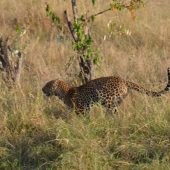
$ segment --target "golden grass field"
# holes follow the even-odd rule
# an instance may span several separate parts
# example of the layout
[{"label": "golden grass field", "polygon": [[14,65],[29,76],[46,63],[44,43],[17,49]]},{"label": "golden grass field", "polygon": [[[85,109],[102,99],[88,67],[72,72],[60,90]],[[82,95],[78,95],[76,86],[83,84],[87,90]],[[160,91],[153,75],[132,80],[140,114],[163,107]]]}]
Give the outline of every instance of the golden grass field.
[{"label": "golden grass field", "polygon": [[[41,88],[48,81],[52,79],[59,78],[68,82],[73,85],[78,85],[79,81],[75,78],[77,63],[73,62],[71,66],[66,69],[69,59],[76,54],[72,49],[72,39],[67,29],[66,32],[66,38],[61,42],[56,39],[60,34],[47,16],[45,10],[45,0],[24,0],[0,0],[0,36],[8,36],[11,42],[17,42],[24,53],[20,88],[8,89],[0,79],[0,170],[94,170],[170,170],[170,94],[160,98],[152,98],[135,92],[128,96],[118,110],[119,113],[111,118],[105,116],[105,110],[99,106],[93,107],[88,116],[78,116],[73,112],[67,109],[64,104],[55,97],[48,99],[42,94]],[[103,57],[100,65],[95,68],[95,77],[109,76],[117,74],[124,78],[142,85],[150,89],[158,90],[163,88],[166,84],[167,78],[167,69],[170,65],[170,5],[169,0],[147,0],[145,6],[137,11],[137,19],[133,21],[128,11],[118,12],[109,12],[97,17],[94,23],[93,37],[95,46],[99,48]],[[78,5],[82,15],[86,11],[86,7],[89,7],[90,15],[103,9],[107,8],[109,3],[99,0],[94,8],[90,5],[90,1],[86,1],[80,0]],[[62,19],[64,9],[68,10],[71,15],[70,1],[56,0],[48,0],[49,4]],[[111,20],[120,25],[124,26],[130,30],[131,35],[119,35],[119,32],[109,37],[108,24]],[[18,35],[16,31],[17,24],[24,31],[26,31],[25,35],[17,39]]]}]

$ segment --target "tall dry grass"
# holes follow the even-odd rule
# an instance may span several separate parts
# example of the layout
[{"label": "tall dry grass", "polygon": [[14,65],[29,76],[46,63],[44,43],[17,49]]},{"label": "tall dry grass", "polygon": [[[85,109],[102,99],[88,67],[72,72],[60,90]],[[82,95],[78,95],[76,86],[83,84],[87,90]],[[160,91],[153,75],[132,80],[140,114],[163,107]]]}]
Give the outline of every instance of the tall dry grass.
[{"label": "tall dry grass", "polygon": [[[41,89],[45,82],[56,77],[63,79],[75,85],[78,81],[73,77],[76,72],[74,63],[66,72],[66,65],[69,61],[69,58],[74,55],[71,44],[71,39],[66,29],[67,38],[60,42],[56,40],[59,34],[54,26],[46,15],[45,10],[45,0],[38,1],[32,0],[28,1],[16,0],[0,0],[0,36],[9,36],[12,42],[17,37],[16,28],[18,24],[26,33],[18,42],[22,48],[26,43],[27,47],[24,50],[24,60],[21,78],[21,88],[9,90],[1,80],[0,83],[0,169],[54,169],[107,170],[111,169],[126,170],[168,170],[170,166],[170,95],[160,98],[153,98],[134,93],[128,97],[119,109],[119,114],[111,118],[105,116],[105,110],[99,106],[93,107],[88,116],[77,116],[66,108],[62,102],[55,98],[48,100],[42,94]],[[137,12],[137,18],[134,22],[127,11],[120,13],[107,13],[100,17],[96,18],[95,22],[93,35],[95,40],[95,45],[100,48],[103,59],[101,65],[96,68],[95,77],[118,74],[124,78],[137,82],[148,88],[159,89],[164,87],[166,82],[166,70],[170,65],[170,12],[169,14],[170,5],[168,0],[160,1],[162,0],[152,1],[148,0],[145,7],[141,9]],[[119,25],[124,25],[132,32],[131,36],[114,34],[116,35],[109,37],[107,25],[110,20],[114,21]],[[61,18],[64,8],[70,10],[69,1],[55,0],[47,1]],[[85,1],[80,1],[82,14],[88,5],[91,14],[108,6],[100,0],[94,9]]]}]

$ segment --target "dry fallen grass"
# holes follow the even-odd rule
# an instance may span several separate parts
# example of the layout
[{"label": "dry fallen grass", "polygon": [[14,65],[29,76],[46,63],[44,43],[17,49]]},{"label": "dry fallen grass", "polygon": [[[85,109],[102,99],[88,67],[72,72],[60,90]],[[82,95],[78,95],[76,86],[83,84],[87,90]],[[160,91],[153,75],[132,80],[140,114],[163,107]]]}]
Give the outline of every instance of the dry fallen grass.
[{"label": "dry fallen grass", "polygon": [[[1,80],[0,83],[0,169],[19,169],[23,170],[30,169],[60,169],[65,170],[69,169],[76,170],[108,170],[112,169],[123,170],[168,170],[170,166],[170,95],[160,98],[154,98],[135,93],[129,96],[119,109],[119,114],[111,118],[105,116],[105,110],[98,106],[92,109],[89,116],[77,116],[66,108],[63,103],[54,97],[49,101],[42,95],[41,88],[44,83],[49,80],[57,77],[68,81],[73,84],[79,83],[73,76],[76,72],[70,68],[65,72],[65,66],[69,60],[69,57],[74,55],[71,45],[71,37],[63,42],[57,42],[58,32],[46,16],[45,11],[45,1],[0,0],[0,36],[10,36],[10,39],[14,41],[17,36],[16,29],[17,25],[28,32],[18,41],[21,46],[27,45],[24,51],[24,63],[21,82],[21,89],[16,89],[8,90]],[[169,0],[160,0],[154,1],[148,0],[146,6],[137,12],[137,20],[133,21],[127,11],[120,13],[108,13],[96,19],[94,32],[95,44],[101,49],[101,53],[104,57],[101,65],[96,70],[95,77],[118,74],[125,78],[141,84],[149,88],[158,89],[164,87],[166,80],[166,70],[170,65],[170,15],[169,11],[170,7]],[[107,24],[111,19],[121,25],[125,25],[132,32],[131,36],[125,35],[121,36],[117,34],[109,38]],[[69,8],[67,1],[57,0],[48,0],[49,4],[51,5],[58,15],[62,16],[62,12],[65,8]],[[99,4],[91,13],[98,11],[108,5],[99,0]],[[86,10],[87,2],[81,1],[82,11]]]}]

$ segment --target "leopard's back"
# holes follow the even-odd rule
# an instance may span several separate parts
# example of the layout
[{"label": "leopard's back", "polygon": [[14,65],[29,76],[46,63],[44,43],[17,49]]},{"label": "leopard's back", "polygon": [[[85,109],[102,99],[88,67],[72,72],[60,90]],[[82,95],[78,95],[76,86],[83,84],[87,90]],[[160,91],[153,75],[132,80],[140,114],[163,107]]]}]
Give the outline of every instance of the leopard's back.
[{"label": "leopard's back", "polygon": [[75,107],[79,108],[82,110],[89,110],[91,105],[97,102],[99,102],[103,105],[109,108],[115,107],[121,103],[122,99],[123,98],[127,95],[128,91],[127,85],[126,84],[124,80],[119,77],[115,77],[111,76],[112,77],[103,77],[93,80],[92,80],[86,84],[83,85],[78,87],[74,88],[74,93],[72,88],[68,93],[69,95],[66,97],[70,98],[71,96],[72,100],[72,101],[75,105]]}]

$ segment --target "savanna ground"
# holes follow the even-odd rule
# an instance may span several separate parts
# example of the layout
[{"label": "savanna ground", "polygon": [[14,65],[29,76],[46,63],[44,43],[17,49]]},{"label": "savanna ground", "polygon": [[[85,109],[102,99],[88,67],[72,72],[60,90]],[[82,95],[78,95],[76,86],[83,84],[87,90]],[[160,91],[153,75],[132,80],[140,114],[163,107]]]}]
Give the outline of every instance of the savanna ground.
[{"label": "savanna ground", "polygon": [[[67,68],[70,57],[75,55],[72,46],[70,34],[66,31],[66,38],[61,40],[56,28],[46,15],[45,8],[45,0],[31,0],[27,1],[21,0],[0,0],[0,36],[9,36],[10,40],[19,44],[20,48],[24,48],[24,60],[21,78],[21,89],[8,89],[2,81],[0,81],[0,170],[7,170],[57,169],[66,170],[109,170],[113,169],[118,170],[166,170],[170,169],[170,94],[161,98],[153,98],[142,95],[135,92],[128,97],[119,109],[119,114],[111,118],[105,116],[105,110],[98,106],[94,107],[88,116],[76,116],[73,112],[68,110],[61,101],[54,97],[49,100],[43,95],[41,89],[45,82],[51,79],[58,78],[65,80],[74,85],[79,83],[74,75],[77,74],[74,64]],[[130,15],[127,11],[114,13],[110,12],[96,18],[93,33],[95,44],[100,50],[103,57],[101,64],[96,68],[95,77],[98,77],[118,74],[124,78],[136,82],[148,88],[158,90],[165,86],[167,78],[166,68],[170,66],[170,5],[169,0],[148,0],[144,8],[138,9],[136,21],[133,21]],[[110,37],[107,25],[113,19],[118,25],[122,25],[130,30],[131,35],[115,33]],[[64,8],[71,9],[68,5],[69,1],[57,0],[49,0],[48,2],[55,11],[57,15],[62,16]],[[94,9],[85,1],[81,0],[81,11],[82,13],[88,5],[91,14],[109,6],[101,0],[97,1],[98,5]],[[21,37],[17,38],[19,34],[15,31],[17,26],[27,32]]]}]

